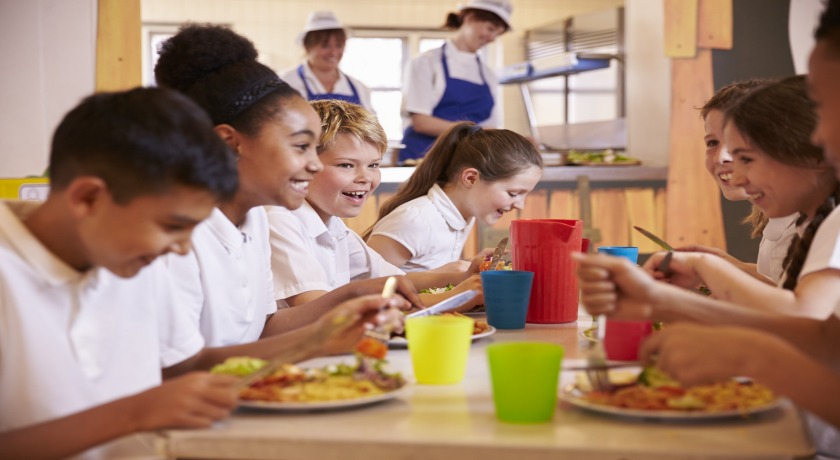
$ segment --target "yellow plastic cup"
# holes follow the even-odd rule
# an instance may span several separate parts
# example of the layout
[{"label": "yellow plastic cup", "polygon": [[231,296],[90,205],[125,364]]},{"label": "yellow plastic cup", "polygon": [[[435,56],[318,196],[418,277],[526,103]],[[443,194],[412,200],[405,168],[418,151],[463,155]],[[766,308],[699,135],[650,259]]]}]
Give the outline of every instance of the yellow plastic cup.
[{"label": "yellow plastic cup", "polygon": [[408,319],[405,325],[407,342],[415,378],[418,384],[443,385],[456,384],[463,380],[465,373],[468,354],[472,339],[474,321],[468,317],[446,316],[429,316]]},{"label": "yellow plastic cup", "polygon": [[507,342],[488,345],[487,349],[494,403],[498,420],[511,423],[543,423],[552,420],[556,409],[559,373],[564,350],[562,346],[543,342]]}]

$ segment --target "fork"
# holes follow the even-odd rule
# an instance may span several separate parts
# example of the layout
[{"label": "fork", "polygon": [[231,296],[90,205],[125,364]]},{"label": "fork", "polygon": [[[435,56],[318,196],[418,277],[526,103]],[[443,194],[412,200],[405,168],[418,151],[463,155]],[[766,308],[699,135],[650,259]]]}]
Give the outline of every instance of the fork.
[{"label": "fork", "polygon": [[[356,347],[356,351],[362,355],[366,360],[377,359],[383,359],[387,353],[388,346],[388,342],[391,337],[391,333],[393,328],[391,324],[381,324],[368,328],[364,332],[364,337]],[[396,290],[397,279],[392,276],[386,280],[382,293],[382,298],[389,298],[393,296]]]},{"label": "fork", "polygon": [[589,346],[586,350],[587,364],[586,374],[594,391],[605,392],[610,392],[613,387],[609,380],[606,364],[607,364],[606,355],[603,344],[606,327],[606,317],[603,315],[598,315],[594,318],[597,321],[596,340],[589,342]]}]

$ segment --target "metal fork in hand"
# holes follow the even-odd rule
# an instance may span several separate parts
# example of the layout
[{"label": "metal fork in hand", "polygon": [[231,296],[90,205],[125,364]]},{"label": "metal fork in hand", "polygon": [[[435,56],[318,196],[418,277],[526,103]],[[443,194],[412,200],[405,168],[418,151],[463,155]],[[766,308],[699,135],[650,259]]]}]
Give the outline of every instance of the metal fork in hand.
[{"label": "metal fork in hand", "polygon": [[594,391],[605,392],[611,391],[613,387],[609,380],[608,372],[606,366],[607,362],[606,355],[603,343],[605,335],[606,325],[606,317],[603,315],[596,315],[597,324],[596,335],[596,340],[589,342],[589,348],[586,350],[587,364],[586,374]]}]

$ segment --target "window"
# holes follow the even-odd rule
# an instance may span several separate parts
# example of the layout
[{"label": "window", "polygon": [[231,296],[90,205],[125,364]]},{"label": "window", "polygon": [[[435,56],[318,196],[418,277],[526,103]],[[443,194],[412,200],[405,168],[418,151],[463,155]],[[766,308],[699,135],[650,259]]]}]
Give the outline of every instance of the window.
[{"label": "window", "polygon": [[352,36],[348,40],[341,64],[342,71],[362,81],[371,89],[371,103],[390,141],[395,144],[401,142],[403,131],[400,109],[402,100],[401,91],[404,79],[404,70],[410,59],[428,50],[440,47],[450,32],[435,30],[400,30],[354,29]]},{"label": "window", "polygon": [[159,57],[158,48],[162,42],[176,34],[180,24],[162,23],[151,23],[142,25],[143,48],[142,53],[142,70],[143,68],[142,82],[143,86],[156,86],[154,74],[154,68]]}]

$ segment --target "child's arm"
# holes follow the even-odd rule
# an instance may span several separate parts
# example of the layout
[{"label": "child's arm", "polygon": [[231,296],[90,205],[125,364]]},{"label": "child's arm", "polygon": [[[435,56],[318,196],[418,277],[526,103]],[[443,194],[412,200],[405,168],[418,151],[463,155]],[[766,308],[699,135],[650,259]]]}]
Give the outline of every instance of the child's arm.
[{"label": "child's arm", "polygon": [[367,241],[367,245],[382,256],[388,262],[397,267],[402,267],[411,257],[411,252],[404,246],[391,238],[381,235],[371,235]]},{"label": "child's arm", "polygon": [[236,405],[237,395],[232,385],[240,380],[231,376],[194,373],[165,383],[158,387],[74,414],[35,425],[0,433],[0,444],[3,458],[47,459],[52,458],[64,458],[126,435],[163,428],[191,428],[208,427],[216,420],[226,417]]},{"label": "child's arm", "polygon": [[261,339],[255,342],[223,347],[205,348],[191,358],[163,370],[164,378],[170,378],[190,371],[208,369],[230,357],[247,356],[269,360],[278,359],[291,363],[327,354],[352,351],[356,343],[361,339],[366,323],[375,323],[381,310],[388,307],[404,310],[411,306],[406,300],[399,297],[383,298],[380,293],[355,298],[338,305],[310,324],[287,333]]},{"label": "child's arm", "polygon": [[711,247],[700,245],[690,245],[676,248],[676,251],[687,252],[700,252],[712,254],[722,258],[725,260],[751,276],[765,283],[776,286],[773,280],[764,275],[760,274],[757,270],[757,264],[744,262],[738,259],[718,248]]},{"label": "child's arm", "polygon": [[469,311],[478,306],[484,303],[482,282],[479,275],[473,275],[450,290],[442,293],[434,294],[428,293],[420,294],[420,297],[427,306],[431,306],[457,294],[470,290],[475,290],[479,291],[479,295],[456,309],[454,311],[463,312]]}]

